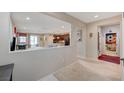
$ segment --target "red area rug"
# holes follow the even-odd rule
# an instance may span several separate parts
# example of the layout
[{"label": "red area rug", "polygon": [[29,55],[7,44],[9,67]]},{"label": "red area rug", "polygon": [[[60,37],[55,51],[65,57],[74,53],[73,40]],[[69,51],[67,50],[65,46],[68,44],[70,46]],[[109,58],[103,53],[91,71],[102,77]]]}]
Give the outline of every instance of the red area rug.
[{"label": "red area rug", "polygon": [[111,56],[102,54],[102,55],[97,58],[100,60],[102,60],[114,63],[119,64],[120,64],[120,57],[116,56]]}]

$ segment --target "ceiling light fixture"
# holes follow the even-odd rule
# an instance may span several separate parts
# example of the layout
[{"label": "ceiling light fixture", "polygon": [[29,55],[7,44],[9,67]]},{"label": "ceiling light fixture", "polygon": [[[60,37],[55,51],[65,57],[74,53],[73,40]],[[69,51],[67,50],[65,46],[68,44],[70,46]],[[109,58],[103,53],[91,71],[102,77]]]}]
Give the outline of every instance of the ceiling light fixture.
[{"label": "ceiling light fixture", "polygon": [[96,15],[95,14],[94,18],[98,18],[100,16]]},{"label": "ceiling light fixture", "polygon": [[63,26],[61,26],[61,28],[66,28]]},{"label": "ceiling light fixture", "polygon": [[30,17],[26,17],[26,20],[30,20]]},{"label": "ceiling light fixture", "polygon": [[24,27],[24,30],[26,30],[26,27]]}]

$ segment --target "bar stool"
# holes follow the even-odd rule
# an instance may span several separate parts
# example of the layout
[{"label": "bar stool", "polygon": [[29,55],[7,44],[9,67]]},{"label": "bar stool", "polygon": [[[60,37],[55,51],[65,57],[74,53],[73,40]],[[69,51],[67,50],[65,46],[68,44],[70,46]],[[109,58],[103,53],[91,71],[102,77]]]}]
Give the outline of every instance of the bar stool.
[{"label": "bar stool", "polygon": [[0,66],[0,81],[12,81],[12,75],[14,66],[13,62],[12,64],[8,64],[6,65]]}]

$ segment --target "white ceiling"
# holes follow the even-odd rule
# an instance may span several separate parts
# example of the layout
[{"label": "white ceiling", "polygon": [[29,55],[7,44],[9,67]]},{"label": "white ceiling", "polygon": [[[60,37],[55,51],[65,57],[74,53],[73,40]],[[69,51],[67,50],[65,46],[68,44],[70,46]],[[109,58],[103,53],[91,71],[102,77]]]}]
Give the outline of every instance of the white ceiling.
[{"label": "white ceiling", "polygon": [[[17,29],[18,32],[22,32],[35,33],[59,33],[70,32],[71,30],[71,24],[57,19],[49,16],[42,13],[34,12],[13,12],[12,14],[11,12],[11,17],[14,24],[16,25]],[[66,13],[84,22],[88,23],[96,21],[107,18],[119,15],[122,13],[119,12],[68,12]],[[93,17],[96,15],[100,16],[96,18]],[[30,17],[30,20],[26,20],[27,17]]]},{"label": "white ceiling", "polygon": [[[49,16],[42,13],[32,12],[15,12],[11,13],[11,16],[13,24],[16,25],[17,31],[20,32],[35,33],[59,33],[70,32],[71,30],[71,24],[57,19]],[[27,17],[31,18],[29,19],[31,20],[26,20]]]},{"label": "white ceiling", "polygon": [[[108,18],[119,15],[121,15],[121,12],[66,12],[67,14],[72,16],[86,23],[94,22],[100,20]],[[97,15],[97,16],[99,17],[95,18],[93,17]]]}]

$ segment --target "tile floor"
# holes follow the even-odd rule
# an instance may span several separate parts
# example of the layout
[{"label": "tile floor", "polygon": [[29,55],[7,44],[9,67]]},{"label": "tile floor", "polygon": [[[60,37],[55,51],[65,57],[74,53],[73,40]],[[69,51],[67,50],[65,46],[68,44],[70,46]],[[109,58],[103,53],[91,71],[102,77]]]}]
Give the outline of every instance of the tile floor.
[{"label": "tile floor", "polygon": [[48,75],[44,77],[41,79],[39,80],[42,81],[58,81],[56,77],[52,74],[51,74],[49,75]]},{"label": "tile floor", "polygon": [[121,67],[120,65],[107,62],[92,62],[79,60],[78,62],[75,62],[67,66],[60,69],[52,74],[49,75],[41,79],[41,81],[59,81],[57,80],[62,81],[120,81],[121,79]]}]

